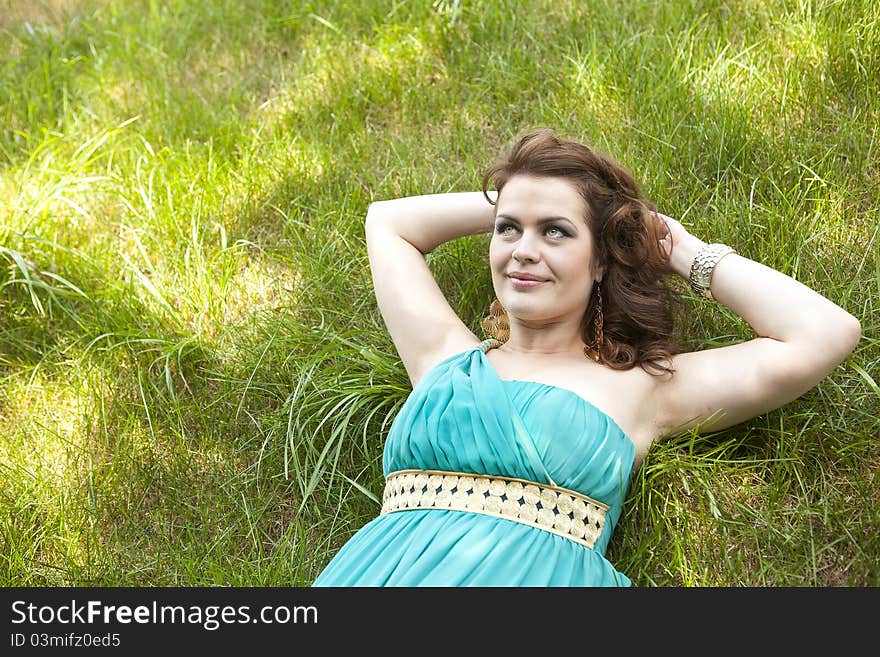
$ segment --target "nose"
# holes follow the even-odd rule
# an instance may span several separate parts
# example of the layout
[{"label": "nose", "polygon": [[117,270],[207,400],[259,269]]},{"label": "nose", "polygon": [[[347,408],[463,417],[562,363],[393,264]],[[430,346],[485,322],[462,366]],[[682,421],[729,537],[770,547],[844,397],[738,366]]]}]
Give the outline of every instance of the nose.
[{"label": "nose", "polygon": [[517,242],[515,247],[512,253],[512,257],[520,263],[527,262],[534,262],[538,260],[538,251],[535,239],[531,236],[529,231],[525,230],[520,238]]}]

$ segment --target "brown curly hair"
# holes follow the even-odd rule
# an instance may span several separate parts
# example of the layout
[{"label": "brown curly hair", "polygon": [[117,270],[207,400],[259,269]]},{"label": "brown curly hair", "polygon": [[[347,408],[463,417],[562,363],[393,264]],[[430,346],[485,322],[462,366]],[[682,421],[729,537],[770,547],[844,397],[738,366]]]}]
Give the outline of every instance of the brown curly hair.
[{"label": "brown curly hair", "polygon": [[[651,202],[642,196],[638,185],[630,172],[605,154],[582,143],[560,137],[554,130],[545,128],[528,133],[516,140],[503,157],[484,172],[482,187],[483,195],[494,205],[486,190],[493,179],[498,194],[514,175],[563,178],[572,183],[586,202],[587,216],[583,218],[593,236],[594,256],[606,269],[600,285],[604,322],[599,360],[613,369],[628,370],[638,364],[650,374],[649,367],[656,369],[658,374],[674,372],[674,368],[659,363],[684,349],[679,338],[675,337],[676,315],[682,310],[667,280],[668,257],[661,246],[661,223]],[[598,303],[595,285],[582,322],[582,336],[586,345],[597,343],[595,323]],[[509,327],[508,319],[496,298],[481,326],[488,332]]]}]

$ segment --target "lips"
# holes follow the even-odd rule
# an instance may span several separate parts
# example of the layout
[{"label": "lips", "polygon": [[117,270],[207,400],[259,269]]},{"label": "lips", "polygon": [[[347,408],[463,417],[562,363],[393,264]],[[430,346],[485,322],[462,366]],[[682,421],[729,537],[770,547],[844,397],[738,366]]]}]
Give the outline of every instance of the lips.
[{"label": "lips", "polygon": [[507,275],[509,278],[527,281],[544,282],[546,279],[531,274],[520,272],[514,272]]},{"label": "lips", "polygon": [[517,273],[507,275],[512,285],[516,289],[524,290],[530,288],[534,288],[543,285],[546,281],[546,280],[530,274]]}]

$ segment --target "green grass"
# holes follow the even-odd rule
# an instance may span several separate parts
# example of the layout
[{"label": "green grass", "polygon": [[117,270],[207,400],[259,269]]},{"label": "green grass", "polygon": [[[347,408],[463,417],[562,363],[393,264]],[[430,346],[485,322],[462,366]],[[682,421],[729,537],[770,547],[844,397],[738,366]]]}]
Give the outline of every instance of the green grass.
[{"label": "green grass", "polygon": [[[680,437],[655,446],[637,475],[608,555],[638,585],[880,585],[880,347],[878,343],[880,195],[880,9],[874,1],[494,2],[129,2],[0,0],[0,505],[0,581],[5,585],[308,585],[344,541],[378,512],[383,438],[410,387],[374,303],[363,237],[363,221],[369,201],[404,195],[477,190],[482,172],[513,136],[544,125],[601,147],[630,167],[659,208],[706,241],[721,241],[817,290],[862,320],[863,338],[850,358],[807,394],[781,409],[716,434]],[[475,331],[492,295],[483,235],[443,245],[429,261],[453,305]],[[679,327],[692,350],[753,338],[748,324],[716,304],[701,303],[682,285],[689,325]]]}]

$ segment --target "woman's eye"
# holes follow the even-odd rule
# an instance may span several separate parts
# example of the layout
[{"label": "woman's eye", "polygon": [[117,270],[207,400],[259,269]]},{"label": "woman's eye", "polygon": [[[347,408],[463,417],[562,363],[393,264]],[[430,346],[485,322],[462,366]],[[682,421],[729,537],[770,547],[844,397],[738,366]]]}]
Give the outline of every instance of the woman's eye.
[{"label": "woman's eye", "polygon": [[556,226],[552,226],[547,229],[547,234],[556,237],[567,237],[568,233],[562,229]]},{"label": "woman's eye", "polygon": [[496,226],[496,232],[501,235],[505,235],[509,234],[515,227],[511,224],[507,223],[503,223]]}]

